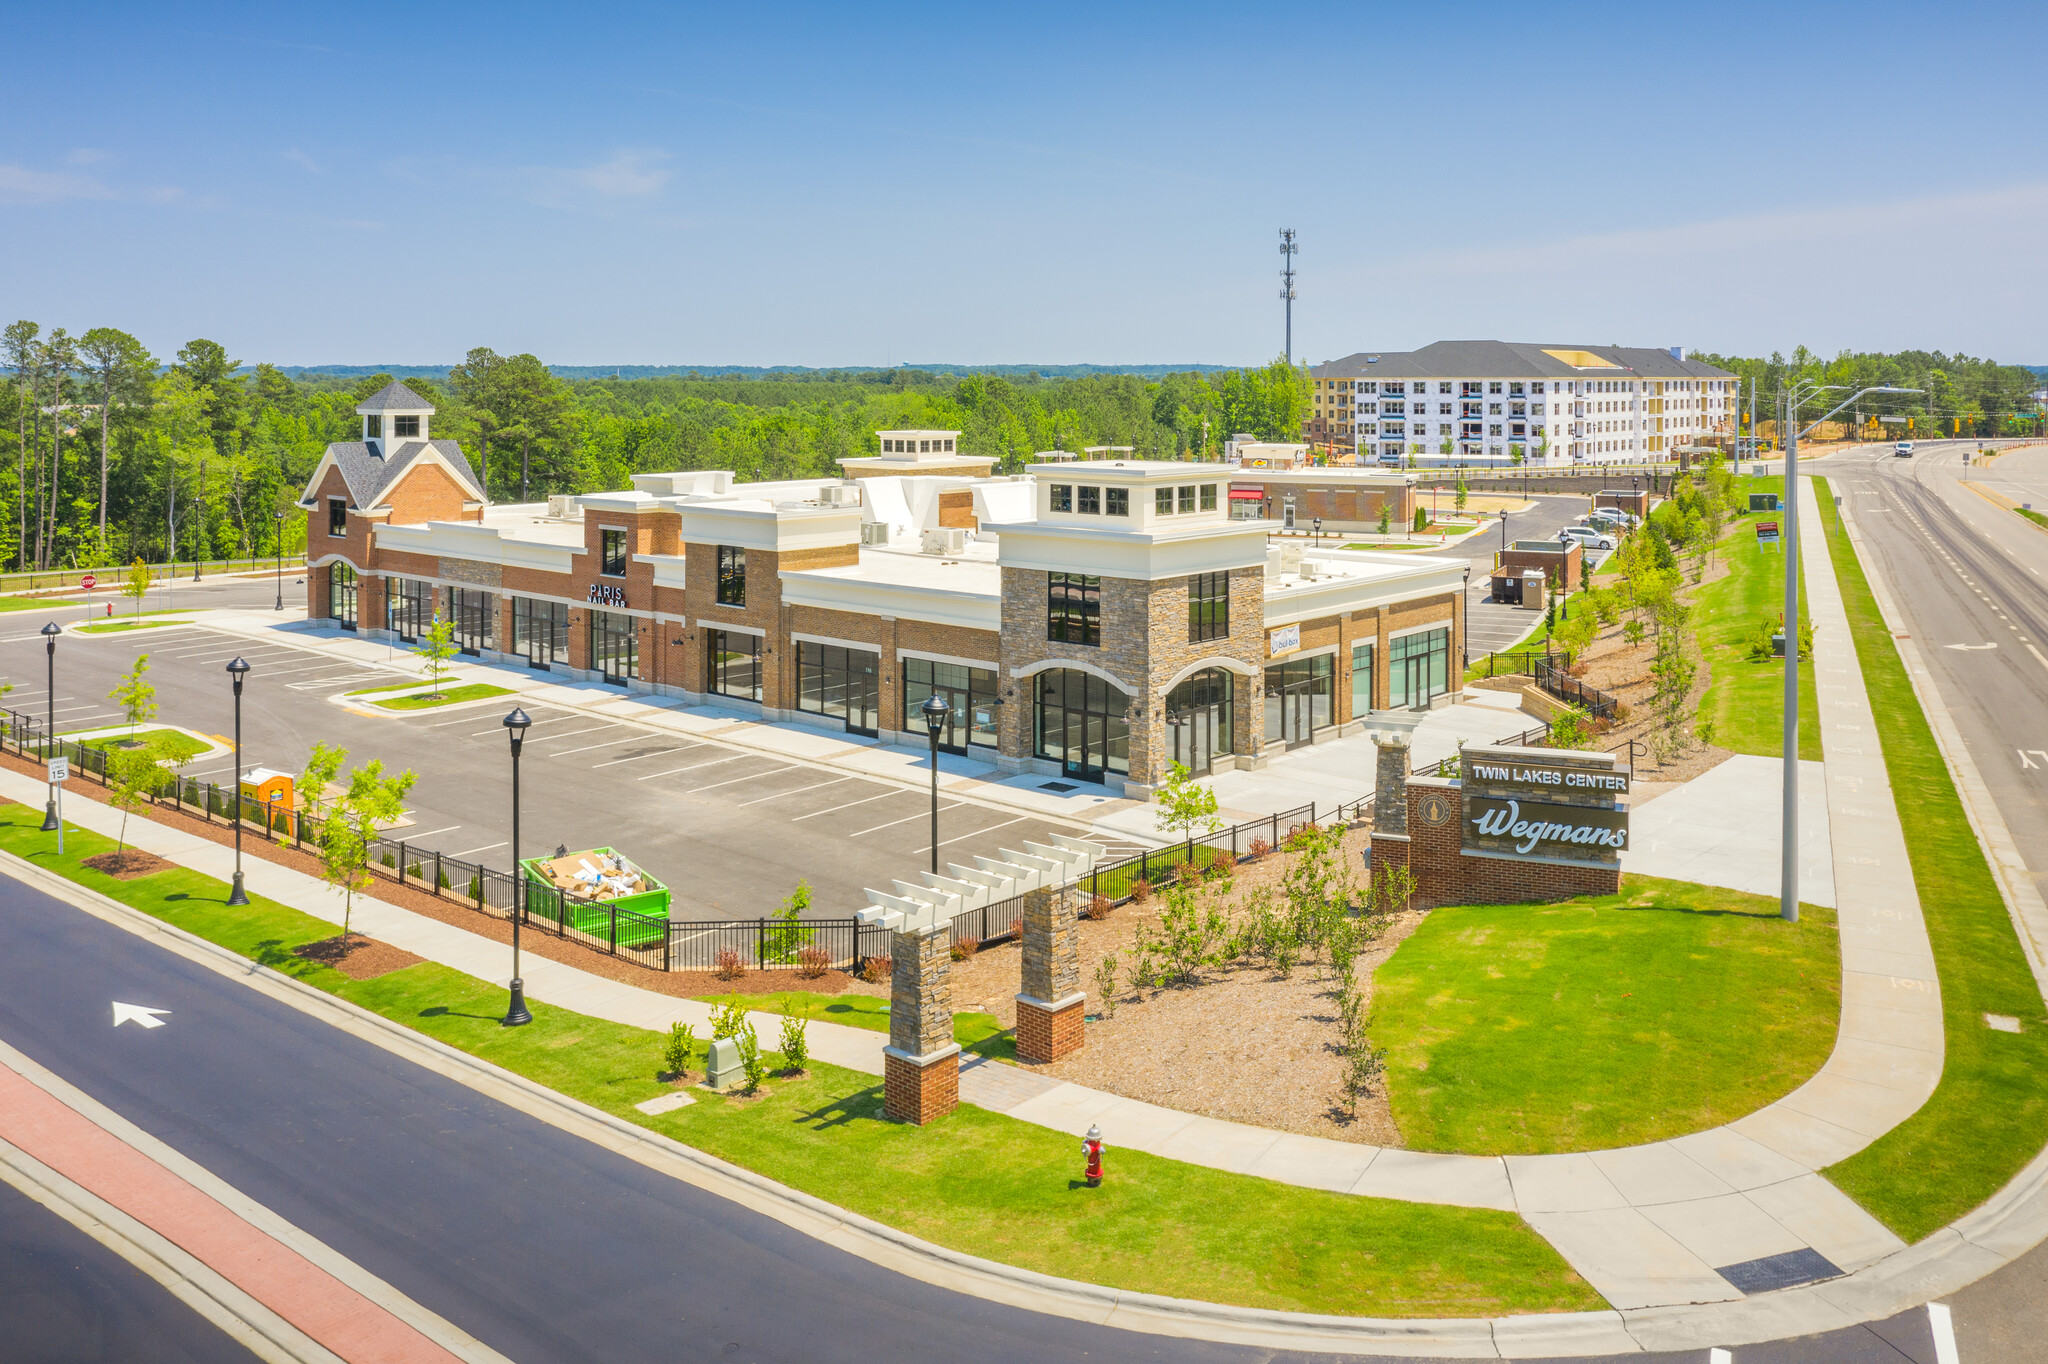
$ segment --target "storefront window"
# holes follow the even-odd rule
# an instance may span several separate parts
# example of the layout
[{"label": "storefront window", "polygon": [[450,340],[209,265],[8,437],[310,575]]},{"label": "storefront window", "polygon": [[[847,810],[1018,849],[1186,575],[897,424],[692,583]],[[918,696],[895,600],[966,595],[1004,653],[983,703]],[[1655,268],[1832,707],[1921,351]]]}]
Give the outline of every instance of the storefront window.
[{"label": "storefront window", "polygon": [[744,606],[746,601],[746,560],[744,547],[717,546],[717,561],[716,600],[721,605]]},{"label": "storefront window", "polygon": [[600,574],[604,576],[626,576],[628,554],[626,529],[601,529],[601,559]]},{"label": "storefront window", "polygon": [[1334,657],[1327,653],[1304,659],[1292,659],[1266,667],[1265,673],[1266,740],[1281,740],[1293,746],[1310,741],[1313,731],[1332,724],[1332,692]]},{"label": "storefront window", "polygon": [[354,631],[357,627],[358,591],[358,575],[353,567],[341,560],[329,564],[329,615],[337,619],[343,629]]},{"label": "storefront window", "polygon": [[513,600],[513,651],[524,656],[531,667],[546,670],[552,663],[569,661],[568,643],[569,609],[566,603],[545,601],[516,596]]},{"label": "storefront window", "polygon": [[1373,664],[1375,644],[1369,642],[1353,645],[1351,664],[1351,715],[1354,719],[1364,715],[1373,708]]},{"label": "storefront window", "polygon": [[1098,676],[1076,670],[1052,670],[1038,674],[1036,682],[1035,726],[1036,755],[1061,762],[1063,774],[1082,780],[1102,781],[1106,773],[1129,775],[1127,710],[1130,700],[1125,692]]},{"label": "storefront window", "polygon": [[1169,693],[1166,702],[1166,719],[1170,757],[1197,775],[1210,772],[1215,754],[1232,752],[1233,705],[1233,675],[1225,669],[1210,668],[1185,679]]},{"label": "storefront window", "polygon": [[762,700],[761,636],[719,629],[711,629],[706,632],[708,652],[708,688],[713,693],[758,701]]},{"label": "storefront window", "polygon": [[1101,580],[1099,576],[1059,573],[1050,573],[1048,577],[1048,640],[1093,646],[1100,644],[1100,618]]},{"label": "storefront window", "polygon": [[638,677],[638,632],[636,619],[629,615],[593,609],[590,613],[591,666],[609,683],[620,684]]},{"label": "storefront window", "polygon": [[1405,634],[1390,641],[1388,664],[1390,705],[1394,707],[1420,707],[1448,690],[1450,629],[1446,627]]},{"label": "storefront window", "polygon": [[798,710],[843,719],[849,730],[874,734],[879,724],[879,656],[877,652],[802,640],[797,642],[799,677]]},{"label": "storefront window", "polygon": [[386,627],[406,642],[415,642],[435,617],[434,588],[430,584],[417,580],[394,577],[387,579],[386,599],[387,615]]},{"label": "storefront window", "polygon": [[1189,599],[1189,642],[1205,642],[1228,638],[1229,573],[1225,572],[1192,575],[1188,581]]},{"label": "storefront window", "polygon": [[495,618],[496,596],[483,590],[450,588],[451,609],[455,631],[454,639],[462,653],[475,655],[486,649],[495,649]]},{"label": "storefront window", "polygon": [[994,748],[998,743],[995,713],[997,678],[995,671],[924,659],[907,658],[902,661],[903,731],[917,737],[929,734],[920,707],[935,693],[945,698],[949,707],[948,720],[939,737],[942,750],[964,754],[969,744]]}]

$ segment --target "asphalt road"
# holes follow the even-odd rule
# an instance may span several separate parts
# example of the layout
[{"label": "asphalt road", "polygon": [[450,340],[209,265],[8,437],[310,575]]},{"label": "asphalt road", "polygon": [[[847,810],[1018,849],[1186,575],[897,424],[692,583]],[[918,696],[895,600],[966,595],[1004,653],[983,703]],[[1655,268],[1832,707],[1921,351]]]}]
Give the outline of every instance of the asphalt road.
[{"label": "asphalt road", "polygon": [[[522,827],[525,853],[605,845],[618,847],[671,887],[673,918],[753,917],[773,911],[802,876],[814,887],[813,917],[844,917],[866,904],[863,887],[883,889],[930,866],[929,790],[537,705],[524,749]],[[371,717],[327,700],[350,689],[418,678],[418,660],[396,649],[389,670],[338,663],[289,641],[247,641],[198,626],[59,638],[54,715],[60,732],[121,722],[108,693],[140,652],[149,653],[161,720],[221,737],[233,734],[232,696],[223,665],[239,654],[252,664],[244,695],[243,732],[247,762],[298,771],[315,741],[342,744],[357,763],[374,758],[419,774],[399,836],[429,850],[504,867],[510,851],[509,761],[499,706]],[[1078,825],[960,799],[941,791],[940,865],[1082,829]],[[40,715],[46,705],[44,619],[71,623],[105,608],[93,605],[0,615],[0,676],[15,685],[3,704]],[[175,605],[264,606],[274,601],[272,584],[208,582],[171,589]],[[232,757],[195,761],[186,774],[224,784],[232,780]]]},{"label": "asphalt road", "polygon": [[[1461,547],[1472,568],[1467,591],[1467,654],[1472,659],[1515,645],[1538,622],[1541,613],[1491,601],[1489,576],[1503,540],[1498,526],[1490,533],[1473,537]],[[1506,534],[1508,540],[1529,539],[1555,540],[1559,529],[1587,510],[1591,499],[1585,494],[1534,496],[1530,510],[1509,515]]]},{"label": "asphalt road", "polygon": [[[1179,1361],[1245,1364],[1338,1359],[1162,1338],[1041,1315],[935,1288],[872,1264],[532,1119],[17,883],[0,877],[0,1037],[249,1196],[520,1364],[877,1360],[948,1364],[964,1359],[1041,1364]],[[1736,1364],[1936,1364],[1924,1312],[1883,1323],[1733,1352]],[[102,1262],[95,1277],[58,1275],[54,1287],[122,1311],[101,1286],[120,1277]],[[0,1339],[13,1340],[45,1299],[0,1294]],[[112,999],[170,1010],[162,1028],[111,1027]],[[134,1306],[168,1333],[187,1310],[169,1298]],[[1615,1364],[1707,1364],[1701,1351],[1615,1357]],[[127,1356],[177,1359],[169,1350]]]}]

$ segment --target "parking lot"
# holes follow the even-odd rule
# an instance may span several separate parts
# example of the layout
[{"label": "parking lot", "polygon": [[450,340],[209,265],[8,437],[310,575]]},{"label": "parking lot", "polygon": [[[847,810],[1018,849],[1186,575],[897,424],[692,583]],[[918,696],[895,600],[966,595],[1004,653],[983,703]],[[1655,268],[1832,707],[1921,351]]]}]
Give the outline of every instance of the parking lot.
[{"label": "parking lot", "polygon": [[[671,887],[674,917],[751,917],[772,912],[802,877],[814,887],[813,916],[840,918],[865,904],[863,886],[885,889],[929,866],[931,796],[927,787],[618,720],[539,700],[525,706],[532,718],[522,765],[522,850],[527,854],[602,845],[616,847]],[[224,664],[238,655],[253,665],[245,687],[243,725],[246,762],[299,771],[314,742],[341,743],[358,762],[376,758],[419,774],[407,804],[411,824],[392,833],[427,850],[500,865],[510,859],[509,753],[501,718],[519,698],[501,697],[448,709],[371,716],[327,699],[339,692],[418,677],[418,659],[393,649],[387,666],[345,662],[291,642],[239,638],[197,624],[95,636],[67,632],[58,640],[55,713],[60,732],[121,723],[107,694],[138,653],[148,652],[161,706],[158,720],[223,738],[233,733],[232,695]],[[1081,826],[945,794],[939,800],[941,867]],[[1,704],[40,715],[45,707],[42,614],[14,613],[0,639],[0,674],[15,687]],[[233,779],[233,760],[223,755],[191,763],[187,775],[224,784]]]}]

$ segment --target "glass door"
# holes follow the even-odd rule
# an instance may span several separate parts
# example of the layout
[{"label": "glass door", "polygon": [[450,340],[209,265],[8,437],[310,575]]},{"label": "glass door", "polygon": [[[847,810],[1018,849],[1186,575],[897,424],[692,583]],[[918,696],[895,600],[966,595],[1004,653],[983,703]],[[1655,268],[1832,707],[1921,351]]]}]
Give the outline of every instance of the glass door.
[{"label": "glass door", "polygon": [[565,603],[514,597],[514,652],[524,655],[531,669],[549,671],[553,662],[568,662],[568,607]]},{"label": "glass door", "polygon": [[922,738],[929,733],[920,708],[934,694],[940,695],[948,704],[948,718],[938,735],[941,750],[967,756],[970,744],[992,749],[998,744],[994,710],[996,699],[996,672],[965,665],[908,657],[903,660],[903,732]]},{"label": "glass door", "polygon": [[1315,730],[1329,726],[1333,720],[1332,708],[1333,658],[1328,653],[1307,659],[1292,660],[1267,667],[1265,674],[1266,741],[1280,740],[1293,747],[1309,743]]},{"label": "glass door", "polygon": [[592,666],[608,684],[623,685],[638,676],[637,641],[637,624],[632,616],[603,611],[591,611],[591,646]]},{"label": "glass door", "polygon": [[800,639],[798,643],[799,678],[798,709],[844,720],[849,732],[873,735],[879,730],[879,653]]},{"label": "glass door", "polygon": [[356,570],[345,562],[335,561],[329,565],[329,615],[335,618],[343,629],[354,632],[357,628],[358,578]]},{"label": "glass door", "polygon": [[1039,674],[1037,689],[1037,755],[1060,762],[1063,775],[1078,780],[1102,783],[1107,773],[1129,774],[1128,729],[1125,712],[1130,700],[1124,692],[1098,677],[1075,670],[1058,670]]},{"label": "glass door", "polygon": [[1187,767],[1193,776],[1211,772],[1215,754],[1232,752],[1232,675],[1223,669],[1210,669],[1191,677],[1175,688],[1167,697],[1167,725],[1171,760]]}]

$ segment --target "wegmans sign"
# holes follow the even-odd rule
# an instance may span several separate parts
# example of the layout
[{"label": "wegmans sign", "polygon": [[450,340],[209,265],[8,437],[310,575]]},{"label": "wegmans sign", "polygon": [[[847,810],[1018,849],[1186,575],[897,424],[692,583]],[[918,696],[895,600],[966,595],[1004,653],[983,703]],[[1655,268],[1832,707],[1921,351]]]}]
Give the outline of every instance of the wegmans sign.
[{"label": "wegmans sign", "polygon": [[1624,849],[1628,833],[1628,816],[1625,810],[1484,797],[1468,797],[1464,803],[1468,847],[1488,851],[1512,851],[1515,855],[1586,860],[1606,860],[1600,854]]},{"label": "wegmans sign", "polygon": [[1462,823],[1460,843],[1466,854],[1538,861],[1614,864],[1627,846],[1629,772],[1617,769],[1611,754],[1505,746],[1467,746],[1461,753]]}]

